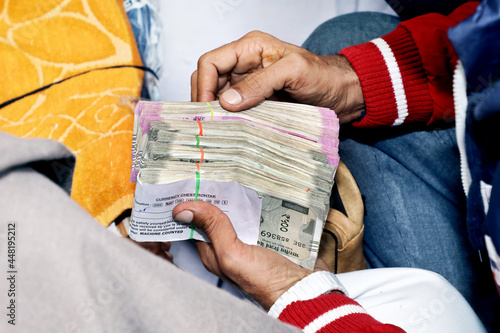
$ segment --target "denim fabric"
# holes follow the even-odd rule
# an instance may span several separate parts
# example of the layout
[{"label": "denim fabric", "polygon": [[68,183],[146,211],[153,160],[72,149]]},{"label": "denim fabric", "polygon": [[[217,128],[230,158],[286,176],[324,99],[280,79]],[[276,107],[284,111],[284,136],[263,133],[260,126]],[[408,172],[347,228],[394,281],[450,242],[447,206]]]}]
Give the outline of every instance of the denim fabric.
[{"label": "denim fabric", "polygon": [[[405,127],[368,130],[358,130],[341,127],[340,157],[350,170],[357,182],[365,201],[366,208],[364,250],[369,267],[414,267],[426,269],[439,273],[458,289],[471,304],[484,322],[491,323],[494,318],[495,289],[487,263],[480,263],[480,257],[470,244],[465,220],[465,195],[461,184],[459,155],[454,128],[426,130]],[[303,45],[306,49],[319,54],[336,54],[344,47],[363,43],[391,32],[401,20],[395,17],[379,13],[355,13],[338,17],[326,22],[316,29]]]},{"label": "denim fabric", "polygon": [[454,129],[423,131],[412,132],[373,142],[357,139],[343,139],[340,145],[340,156],[352,173],[365,199],[366,213],[365,220],[365,253],[370,267],[416,267],[431,270],[442,275],[469,299],[471,295],[471,281],[475,280],[471,264],[478,256],[469,243],[465,219],[465,197],[461,183],[459,166],[460,162]]},{"label": "denim fabric", "polygon": [[303,47],[317,54],[323,55],[336,54],[346,47],[363,43],[382,36],[392,31],[401,21],[398,17],[376,12],[358,12],[339,16],[325,22],[316,29],[307,39],[302,46]]}]

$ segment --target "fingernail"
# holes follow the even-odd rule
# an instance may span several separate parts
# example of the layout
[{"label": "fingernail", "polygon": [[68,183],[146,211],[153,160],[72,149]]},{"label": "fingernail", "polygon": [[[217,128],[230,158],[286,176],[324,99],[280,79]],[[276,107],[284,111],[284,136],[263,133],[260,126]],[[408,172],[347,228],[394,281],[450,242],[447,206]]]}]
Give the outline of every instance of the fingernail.
[{"label": "fingernail", "polygon": [[228,103],[233,105],[240,104],[242,100],[242,98],[240,94],[234,89],[229,89],[223,93],[221,97],[223,99]]},{"label": "fingernail", "polygon": [[192,222],[194,216],[192,212],[188,210],[184,210],[186,211],[182,211],[179,213],[174,217],[175,219],[176,220],[181,222],[190,223]]}]

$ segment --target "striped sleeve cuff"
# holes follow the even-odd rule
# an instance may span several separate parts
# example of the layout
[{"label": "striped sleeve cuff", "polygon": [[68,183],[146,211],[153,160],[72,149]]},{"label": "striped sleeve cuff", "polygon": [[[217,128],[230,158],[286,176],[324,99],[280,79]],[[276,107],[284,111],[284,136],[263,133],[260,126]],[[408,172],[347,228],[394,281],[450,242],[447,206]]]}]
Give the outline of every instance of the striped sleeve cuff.
[{"label": "striped sleeve cuff", "polygon": [[355,122],[352,126],[361,127],[396,126],[411,122],[429,122],[433,109],[433,103],[429,89],[428,82],[417,47],[410,34],[406,29],[399,27],[395,31],[383,37],[364,44],[353,46],[344,49],[339,53],[348,59],[355,70],[360,80],[366,107],[366,115],[362,120]]},{"label": "striped sleeve cuff", "polygon": [[269,311],[269,315],[282,321],[300,328],[305,332],[337,332],[341,333],[354,332],[375,332],[400,333],[404,331],[395,326],[380,323],[372,317],[355,301],[346,296],[347,292],[335,275],[327,271],[318,271],[307,276],[298,282],[278,299]]},{"label": "striped sleeve cuff", "polygon": [[[344,295],[336,293],[322,295],[312,300],[294,302],[285,308],[277,319],[295,326],[308,333],[321,332],[335,332],[344,333],[357,331],[361,332],[363,329],[383,325],[368,314],[364,308],[360,306],[357,302]],[[398,328],[397,332],[401,332]],[[391,333],[391,330],[386,331]]]}]

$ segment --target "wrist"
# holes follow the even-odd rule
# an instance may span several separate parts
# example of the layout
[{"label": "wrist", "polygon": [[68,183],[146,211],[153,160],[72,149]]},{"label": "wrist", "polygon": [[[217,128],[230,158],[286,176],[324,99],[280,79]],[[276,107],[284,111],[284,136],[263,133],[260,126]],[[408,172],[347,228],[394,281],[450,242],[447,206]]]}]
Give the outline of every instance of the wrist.
[{"label": "wrist", "polygon": [[[264,292],[265,297],[258,297],[258,295],[254,296],[256,300],[267,312],[275,302],[284,294],[305,278],[314,273],[307,269],[301,267],[297,265],[298,269],[290,270],[283,276],[281,280],[277,281],[273,281],[268,287],[272,291]],[[263,290],[259,290],[260,294]]]},{"label": "wrist", "polygon": [[[346,57],[342,55],[338,55],[338,56],[344,64],[343,67],[345,71],[346,93],[347,95],[346,100],[350,110],[349,114],[354,115],[344,122],[349,122],[358,118],[361,116],[361,112],[365,109],[365,103],[362,89],[359,77],[349,61]],[[339,119],[342,122],[341,116]]]},{"label": "wrist", "polygon": [[338,87],[332,87],[332,91],[338,93],[338,95],[332,97],[333,104],[329,107],[336,112],[340,123],[347,123],[359,119],[361,114],[365,109],[365,105],[363,93],[359,77],[348,59],[343,55],[332,55],[330,56],[324,56],[329,58],[328,61],[331,62],[331,68],[335,68],[336,72],[331,74],[336,77],[332,82],[337,82],[341,85]]}]

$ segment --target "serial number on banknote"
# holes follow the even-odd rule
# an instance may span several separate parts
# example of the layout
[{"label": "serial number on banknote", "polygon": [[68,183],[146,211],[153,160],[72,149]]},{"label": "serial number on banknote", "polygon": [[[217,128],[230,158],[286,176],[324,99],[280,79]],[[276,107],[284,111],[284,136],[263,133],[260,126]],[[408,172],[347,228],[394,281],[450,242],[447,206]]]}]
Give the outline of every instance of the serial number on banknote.
[{"label": "serial number on banknote", "polygon": [[262,237],[265,237],[271,239],[276,240],[287,243],[290,242],[290,239],[286,237],[278,235],[279,234],[272,233],[268,231],[262,230],[260,234],[261,234]]}]

